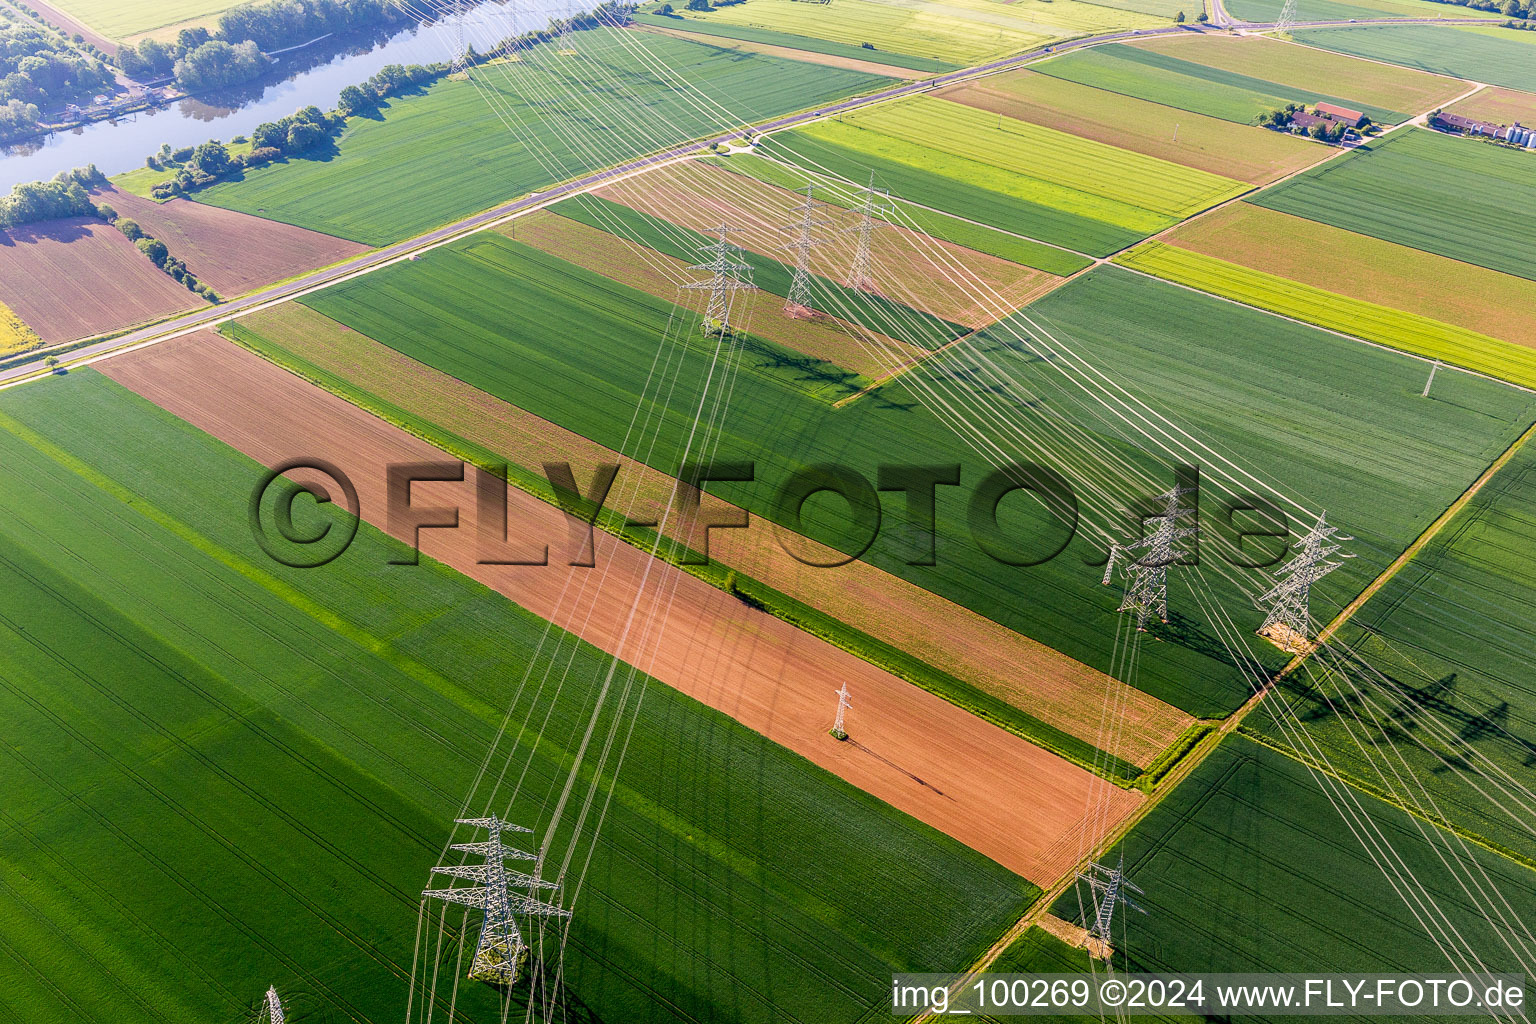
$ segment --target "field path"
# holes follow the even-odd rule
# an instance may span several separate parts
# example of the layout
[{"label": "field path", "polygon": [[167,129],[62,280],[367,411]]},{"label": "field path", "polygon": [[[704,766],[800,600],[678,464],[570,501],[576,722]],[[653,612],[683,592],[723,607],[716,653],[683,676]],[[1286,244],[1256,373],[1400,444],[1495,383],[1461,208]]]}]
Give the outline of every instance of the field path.
[{"label": "field path", "polygon": [[[557,508],[515,489],[509,493],[507,535],[523,546],[549,543],[551,566],[482,566],[473,506],[478,478],[461,483],[416,485],[412,499],[417,506],[460,506],[461,529],[424,531],[421,550],[521,605],[960,841],[1043,887],[1071,868],[1088,814],[1108,805],[1101,828],[1110,829],[1143,802],[1141,795],[1109,786],[1088,772],[764,612],[608,534],[596,533],[596,570],[568,568],[565,517]],[[386,530],[386,466],[444,459],[440,450],[208,332],[126,355],[103,367],[110,377],[267,466],[296,457],[322,458],[341,468],[357,486],[363,519]],[[848,743],[827,735],[836,703],[832,690],[846,681],[852,695]],[[625,628],[632,607],[641,623],[654,613],[658,624],[637,637]],[[409,568],[401,567],[401,585],[409,585]],[[394,534],[408,540],[410,531],[397,525]]]}]

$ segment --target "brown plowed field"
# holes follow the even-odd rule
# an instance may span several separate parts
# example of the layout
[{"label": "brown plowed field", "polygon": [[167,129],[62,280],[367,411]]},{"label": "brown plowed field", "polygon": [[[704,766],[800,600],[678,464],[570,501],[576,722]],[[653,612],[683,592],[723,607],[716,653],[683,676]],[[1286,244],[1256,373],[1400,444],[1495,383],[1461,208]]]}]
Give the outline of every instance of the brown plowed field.
[{"label": "brown plowed field", "polygon": [[[549,539],[552,565],[544,567],[478,565],[473,503],[476,480],[459,484],[417,485],[413,499],[423,505],[461,505],[463,529],[424,533],[424,552],[505,594],[508,598],[779,743],[1043,886],[1073,868],[1082,824],[1103,800],[1109,812],[1093,828],[1113,827],[1142,799],[829,645],[607,535],[598,534],[597,570],[566,568],[559,557],[567,534],[562,515],[550,505],[515,490],[509,496],[509,537]],[[385,524],[385,474],[388,464],[439,459],[443,454],[425,443],[206,331],[135,352],[101,363],[106,374],[268,466],[297,455],[328,459],[348,474],[357,487],[364,519]],[[840,743],[828,736],[833,682],[847,682],[856,706],[849,720],[850,742]],[[655,628],[625,633],[634,606],[641,624],[655,616]]]},{"label": "brown plowed field", "polygon": [[[624,205],[706,234],[723,222],[732,226],[731,242],[774,259],[786,259],[784,226],[797,219],[791,209],[803,201],[803,196],[709,164],[689,160],[599,189],[596,193]],[[879,290],[888,297],[960,325],[981,329],[999,319],[993,303],[980,303],[972,297],[971,290],[952,283],[919,253],[931,248],[941,248],[1000,296],[1011,312],[1061,281],[1057,276],[883,223],[872,236],[872,254]],[[838,231],[856,223],[856,214],[829,205],[819,215],[834,222],[820,231],[827,243],[812,251],[811,270],[829,279],[846,283],[853,252],[852,237]]]},{"label": "brown plowed field", "polygon": [[[1194,721],[1187,714],[975,613],[862,561],[831,569],[813,569],[788,556],[767,529],[715,531],[710,542],[710,558],[760,580],[870,636],[917,655],[930,664],[1043,721],[1092,744],[1099,742],[1100,710],[1107,700],[1125,709],[1116,754],[1144,768]],[[243,323],[319,369],[338,375],[382,403],[405,411],[527,468],[549,461],[570,461],[579,480],[588,480],[597,465],[614,462],[624,466],[609,506],[636,519],[650,519],[664,505],[673,485],[671,479],[566,429],[508,404],[407,357],[301,305],[292,303],[248,317]]]},{"label": "brown plowed field", "polygon": [[[683,283],[698,280],[698,274],[681,261],[624,240],[605,231],[542,210],[498,229],[501,233],[634,288],[668,300],[679,298],[698,306],[702,293],[678,291]],[[896,364],[922,357],[925,351],[822,314],[800,320],[784,315],[784,298],[754,289],[737,297],[733,320],[750,333],[873,380]]]},{"label": "brown plowed field", "polygon": [[0,299],[50,344],[89,337],[206,306],[206,302],[161,271],[115,228],[96,220],[74,218],[0,232]]},{"label": "brown plowed field", "polygon": [[1536,346],[1536,282],[1250,204],[1238,202],[1174,230],[1165,240],[1176,246],[1331,291],[1413,313],[1522,345]]},{"label": "brown plowed field", "polygon": [[1173,108],[1025,70],[944,88],[935,94],[946,99],[1191,167],[1255,184],[1265,184],[1321,160],[1329,152],[1296,137]]},{"label": "brown plowed field", "polygon": [[369,250],[365,245],[278,222],[181,199],[160,204],[111,186],[95,191],[96,200],[113,206],[120,215],[136,220],[146,232],[164,242],[172,254],[184,260],[195,275],[226,299]]},{"label": "brown plowed field", "polygon": [[1529,125],[1536,122],[1536,94],[1498,87],[1487,87],[1449,106],[1447,110],[1464,116],[1506,124],[1520,123]]}]

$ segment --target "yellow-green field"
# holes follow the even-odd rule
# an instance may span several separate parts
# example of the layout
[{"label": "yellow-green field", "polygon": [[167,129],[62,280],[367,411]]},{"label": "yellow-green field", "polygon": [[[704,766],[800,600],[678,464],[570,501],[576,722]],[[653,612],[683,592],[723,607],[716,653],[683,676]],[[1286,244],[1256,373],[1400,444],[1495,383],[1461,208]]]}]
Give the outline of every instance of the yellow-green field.
[{"label": "yellow-green field", "polygon": [[1113,259],[1122,266],[1312,324],[1425,357],[1440,360],[1529,387],[1536,387],[1536,351],[1421,316],[1358,300],[1159,242],[1149,242]]},{"label": "yellow-green field", "polygon": [[0,357],[17,354],[40,346],[42,342],[38,335],[19,318],[8,306],[0,302]]},{"label": "yellow-green field", "polygon": [[918,97],[899,103],[887,104],[809,129],[806,133],[986,188],[1148,233],[1247,191],[1250,186],[1231,179],[957,103],[926,97]]},{"label": "yellow-green field", "polygon": [[789,0],[747,0],[705,12],[683,11],[683,4],[673,4],[682,19],[677,27],[687,28],[686,21],[737,26],[821,39],[857,47],[867,42],[879,50],[932,58],[961,65],[972,65],[1061,38],[1166,23],[1168,19],[1071,0],[1020,0],[1006,4],[988,0],[837,0],[836,4]]},{"label": "yellow-green field", "polygon": [[210,18],[238,5],[238,0],[51,0],[51,5],[104,35],[114,39],[122,39],[163,27],[197,19]]}]

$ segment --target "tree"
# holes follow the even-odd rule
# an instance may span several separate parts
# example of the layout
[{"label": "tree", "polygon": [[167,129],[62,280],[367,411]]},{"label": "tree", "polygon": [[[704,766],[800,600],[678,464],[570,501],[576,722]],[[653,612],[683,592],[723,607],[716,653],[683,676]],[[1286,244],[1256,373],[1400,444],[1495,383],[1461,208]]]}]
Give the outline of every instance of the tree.
[{"label": "tree", "polygon": [[215,140],[199,145],[194,151],[190,159],[190,165],[206,174],[216,177],[226,173],[230,167],[230,158],[227,148],[221,143]]},{"label": "tree", "polygon": [[140,239],[134,244],[158,267],[163,267],[169,255],[168,250],[164,243],[151,237],[146,236]]},{"label": "tree", "polygon": [[1174,23],[1181,24],[1185,23],[1186,19],[1185,13],[1182,9],[1177,12]]},{"label": "tree", "polygon": [[689,0],[686,6],[688,10],[699,11],[709,11],[714,10],[709,0]]},{"label": "tree", "polygon": [[118,214],[114,207],[104,203],[101,203],[96,206],[98,216],[109,223],[115,223],[118,219]]},{"label": "tree", "polygon": [[356,85],[349,85],[342,90],[338,102],[337,110],[346,117],[372,110],[376,107],[376,98]]},{"label": "tree", "polygon": [[49,355],[45,360],[45,365],[50,373],[57,372],[57,368],[60,364],[60,359],[54,355]]},{"label": "tree", "polygon": [[300,153],[307,151],[320,143],[326,136],[325,130],[317,124],[305,121],[300,121],[291,126],[288,133],[287,144],[285,148],[287,152]]},{"label": "tree", "polygon": [[121,218],[116,223],[116,227],[126,238],[136,243],[141,239],[146,237],[140,225],[134,220],[130,218]]},{"label": "tree", "polygon": [[269,122],[258,125],[251,133],[251,140],[255,149],[274,148],[279,149],[283,148],[287,141],[287,126],[279,122]]},{"label": "tree", "polygon": [[177,39],[177,49],[184,53],[195,50],[212,40],[212,36],[207,28],[199,26],[180,30]]},{"label": "tree", "polygon": [[1203,10],[1197,15],[1196,22],[1203,24],[1208,23],[1209,19],[1209,15]]}]

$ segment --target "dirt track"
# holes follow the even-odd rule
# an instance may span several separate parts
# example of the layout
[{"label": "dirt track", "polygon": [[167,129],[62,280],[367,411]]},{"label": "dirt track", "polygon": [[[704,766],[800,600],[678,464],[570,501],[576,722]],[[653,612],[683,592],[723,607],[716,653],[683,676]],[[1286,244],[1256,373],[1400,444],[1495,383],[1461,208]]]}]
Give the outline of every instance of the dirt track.
[{"label": "dirt track", "polygon": [[46,343],[57,343],[93,336],[186,310],[206,308],[207,303],[161,271],[115,228],[93,219],[73,218],[0,231],[0,301],[11,307]]},{"label": "dirt track", "polygon": [[[1075,865],[1083,820],[1098,799],[1108,802],[1103,828],[1113,827],[1141,802],[1141,796],[1109,786],[1081,769],[676,570],[611,537],[598,533],[597,571],[564,567],[566,525],[557,509],[514,490],[509,497],[509,537],[551,544],[550,567],[478,566],[472,480],[461,484],[416,485],[412,500],[421,505],[461,505],[461,530],[425,532],[422,550],[649,673],[1044,886]],[[391,463],[443,459],[442,452],[211,334],[201,332],[103,363],[103,370],[120,382],[267,465],[298,455],[331,459],[357,486],[364,519],[384,525],[385,467]],[[832,688],[845,680],[854,698],[847,744],[827,736],[834,704]],[[638,593],[641,623],[654,611],[665,625],[638,640],[622,628]]]},{"label": "dirt track", "polygon": [[227,298],[369,251],[368,246],[290,225],[178,198],[161,204],[110,186],[95,191],[94,198],[115,208],[119,214],[135,220],[149,234],[163,241],[173,255],[185,260],[192,272]]}]

